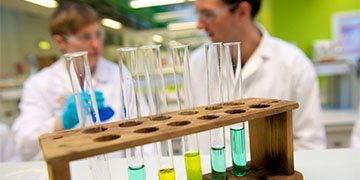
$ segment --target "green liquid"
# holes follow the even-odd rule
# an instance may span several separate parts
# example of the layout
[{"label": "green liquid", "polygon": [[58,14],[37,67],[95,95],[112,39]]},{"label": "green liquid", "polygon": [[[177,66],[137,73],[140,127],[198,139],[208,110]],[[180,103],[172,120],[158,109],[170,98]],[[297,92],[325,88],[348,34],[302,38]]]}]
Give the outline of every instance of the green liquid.
[{"label": "green liquid", "polygon": [[129,165],[128,170],[128,179],[131,180],[146,180],[145,166],[143,165],[139,167],[130,167]]},{"label": "green liquid", "polygon": [[211,179],[214,180],[221,180],[226,179],[226,166],[225,151],[225,147],[217,148],[212,147],[211,150],[211,161],[212,175]]},{"label": "green liquid", "polygon": [[187,180],[202,180],[202,172],[200,158],[200,153],[197,151],[193,152],[186,152],[185,155],[185,164],[186,168]]},{"label": "green liquid", "polygon": [[164,169],[160,169],[159,172],[159,180],[176,180],[175,176],[175,172],[173,168],[162,168]]},{"label": "green liquid", "polygon": [[232,162],[233,168],[232,170],[234,175],[239,177],[242,176],[246,175],[246,157],[245,138],[245,132],[244,128],[230,128],[231,144],[232,150],[231,148],[232,154]]}]

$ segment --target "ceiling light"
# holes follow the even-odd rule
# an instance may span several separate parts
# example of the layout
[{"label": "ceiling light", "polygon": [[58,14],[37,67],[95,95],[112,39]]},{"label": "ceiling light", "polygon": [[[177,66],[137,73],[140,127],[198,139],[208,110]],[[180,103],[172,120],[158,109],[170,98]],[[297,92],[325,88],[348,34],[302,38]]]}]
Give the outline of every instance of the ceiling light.
[{"label": "ceiling light", "polygon": [[191,21],[193,22],[186,22],[176,23],[172,23],[168,24],[167,29],[171,31],[183,30],[192,29],[196,29],[197,23],[196,21]]},{"label": "ceiling light", "polygon": [[155,42],[160,43],[163,41],[163,37],[159,35],[156,34],[152,36],[152,40]]},{"label": "ceiling light", "polygon": [[184,0],[134,0],[130,2],[130,7],[135,8],[140,8],[156,6],[166,5],[173,4],[182,3],[186,1]]},{"label": "ceiling light", "polygon": [[58,4],[55,0],[23,0],[34,4],[36,4],[44,7],[51,8],[55,8],[59,5]]},{"label": "ceiling light", "polygon": [[154,19],[159,22],[163,22],[168,21],[172,19],[176,19],[181,18],[190,17],[195,15],[195,13],[193,9],[186,9],[188,10],[183,10],[171,11],[158,13],[154,14]]},{"label": "ceiling light", "polygon": [[122,28],[122,24],[119,22],[111,19],[105,18],[101,20],[102,25],[106,26],[107,27],[114,29],[120,29]]}]

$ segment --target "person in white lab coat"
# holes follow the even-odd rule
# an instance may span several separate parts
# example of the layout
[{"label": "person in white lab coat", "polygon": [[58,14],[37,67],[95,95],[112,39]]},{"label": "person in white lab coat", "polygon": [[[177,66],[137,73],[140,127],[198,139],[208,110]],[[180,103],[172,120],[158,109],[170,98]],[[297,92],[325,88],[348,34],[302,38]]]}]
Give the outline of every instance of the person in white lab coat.
[{"label": "person in white lab coat", "polygon": [[358,115],[356,123],[355,121],[355,126],[353,128],[351,136],[350,146],[354,148],[360,148],[360,101],[359,99]]},{"label": "person in white lab coat", "polygon": [[20,157],[16,150],[14,141],[12,133],[7,126],[1,122],[0,123],[0,162],[12,162],[19,161],[20,159]]},{"label": "person in white lab coat", "polygon": [[[104,104],[112,109],[115,113],[109,118],[104,120],[113,121],[123,119],[126,113],[131,117],[136,116],[136,105],[133,94],[133,87],[130,73],[125,66],[122,67],[123,77],[124,102],[121,102],[120,81],[118,65],[101,57],[102,41],[103,35],[97,13],[88,6],[83,4],[67,3],[59,7],[52,16],[49,22],[51,33],[55,42],[63,53],[82,51],[88,51],[88,56],[89,64],[92,74],[93,87],[97,91],[96,98],[98,103]],[[17,149],[21,151],[21,156],[23,160],[38,160],[42,158],[38,141],[38,137],[42,134],[49,132],[76,127],[78,120],[75,107],[75,102],[68,100],[72,95],[70,79],[66,67],[65,59],[61,58],[58,61],[36,74],[31,76],[24,84],[20,105],[20,115],[15,121],[13,128]],[[121,109],[121,103],[127,104],[127,109]],[[140,109],[144,110],[143,114],[146,114],[146,106]]]},{"label": "person in white lab coat", "polygon": [[[198,17],[198,21],[197,28],[205,30],[212,42],[241,42],[241,50],[243,87],[242,94],[244,98],[251,97],[257,97],[283,99],[297,101],[300,105],[299,109],[294,112],[293,124],[294,132],[294,146],[296,150],[305,149],[322,149],[326,147],[326,140],[324,127],[320,118],[320,111],[321,111],[318,85],[315,71],[310,61],[300,49],[284,41],[277,38],[271,37],[262,26],[253,20],[260,8],[261,0],[197,0],[195,4]],[[190,60],[191,70],[192,81],[196,86],[193,92],[194,100],[194,104],[198,106],[207,104],[207,93],[206,76],[205,53],[204,47],[200,47],[192,53]],[[204,145],[200,144],[200,149],[207,151],[209,144]],[[206,136],[204,133],[199,136]]]}]

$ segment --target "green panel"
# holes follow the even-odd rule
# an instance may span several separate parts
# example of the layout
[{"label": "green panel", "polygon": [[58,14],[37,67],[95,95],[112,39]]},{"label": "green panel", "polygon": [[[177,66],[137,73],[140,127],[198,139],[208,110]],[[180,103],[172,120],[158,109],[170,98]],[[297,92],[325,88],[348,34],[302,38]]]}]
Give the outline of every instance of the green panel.
[{"label": "green panel", "polygon": [[325,0],[271,0],[272,23],[271,30],[273,35],[288,41],[296,43],[307,55],[311,57],[311,46],[313,41],[319,39],[331,39],[331,17],[333,13],[343,11],[360,10],[360,0],[331,0],[333,1]]}]

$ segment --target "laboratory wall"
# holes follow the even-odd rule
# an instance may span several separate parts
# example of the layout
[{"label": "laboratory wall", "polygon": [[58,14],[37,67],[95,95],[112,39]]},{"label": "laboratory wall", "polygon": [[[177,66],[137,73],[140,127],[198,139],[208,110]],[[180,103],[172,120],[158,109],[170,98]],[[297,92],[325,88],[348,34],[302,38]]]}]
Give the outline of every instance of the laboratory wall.
[{"label": "laboratory wall", "polygon": [[[27,62],[27,55],[35,55],[39,56],[44,55],[56,55],[60,53],[51,39],[51,37],[48,31],[48,19],[43,17],[27,13],[20,12],[7,8],[0,6],[0,60],[0,75],[4,76],[9,75],[13,75],[15,71],[15,67],[16,63],[21,63],[26,66]],[[46,51],[40,49],[37,44],[40,40],[44,40],[50,43],[51,48]]]},{"label": "laboratory wall", "polygon": [[295,44],[299,47],[310,57],[312,57],[312,44],[314,40],[321,39],[332,39],[331,24],[331,17],[333,13],[338,12],[360,10],[360,0],[290,0],[263,0],[263,6],[258,18],[259,18],[260,23],[261,21],[271,34],[291,42]]}]

